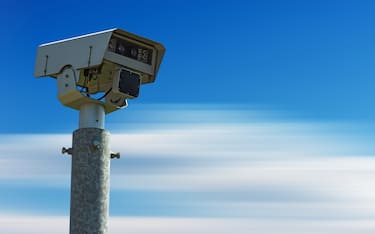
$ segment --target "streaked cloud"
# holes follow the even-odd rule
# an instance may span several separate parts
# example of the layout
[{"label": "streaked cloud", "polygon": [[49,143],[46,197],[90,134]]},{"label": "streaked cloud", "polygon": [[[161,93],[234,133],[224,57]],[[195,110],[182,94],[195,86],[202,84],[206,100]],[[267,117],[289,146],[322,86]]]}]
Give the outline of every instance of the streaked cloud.
[{"label": "streaked cloud", "polygon": [[[323,233],[363,233],[367,230],[375,230],[368,221],[375,218],[375,190],[372,185],[375,178],[375,155],[366,138],[352,133],[354,126],[349,123],[300,122],[284,117],[272,117],[272,113],[215,109],[209,110],[192,109],[183,111],[170,109],[166,114],[162,108],[154,111],[152,115],[148,109],[142,116],[156,116],[157,124],[149,123],[143,127],[137,122],[139,130],[119,123],[111,125],[117,127],[111,138],[112,151],[120,151],[123,157],[119,160],[112,160],[111,172],[112,214],[133,216],[207,217],[203,219],[170,219],[180,224],[187,222],[192,222],[203,229],[182,229],[173,233],[205,233],[209,232],[222,233],[229,233],[231,225],[241,227],[236,233],[249,233],[249,229],[256,233],[273,233],[277,230],[268,226],[278,227],[286,233],[314,233],[321,229]],[[3,189],[18,187],[37,187],[48,193],[49,189],[58,188],[69,192],[70,164],[69,156],[61,156],[60,151],[61,147],[71,145],[71,136],[67,134],[30,134],[26,135],[0,135],[0,181],[3,185]],[[143,220],[131,218],[113,218],[113,230],[127,228],[122,223]],[[144,221],[162,225],[169,219],[150,219]],[[353,227],[352,232],[341,227],[344,222]],[[137,229],[137,233],[149,233],[151,229]],[[215,226],[214,222],[227,224],[229,228]],[[20,196],[14,198],[14,202],[27,198]],[[12,214],[12,207],[8,206],[6,211]],[[13,212],[22,214],[22,210],[17,209]],[[59,202],[51,197],[50,203]],[[165,114],[171,122],[164,121]],[[300,228],[293,229],[293,222]],[[162,228],[160,233],[169,233]],[[214,219],[222,217],[223,222]],[[203,122],[195,121],[204,118]],[[29,209],[26,214],[34,211]],[[255,224],[250,227],[247,223]]]},{"label": "streaked cloud", "polygon": [[[375,223],[371,220],[364,220],[360,221],[356,220],[337,221],[319,220],[303,220],[298,221],[284,220],[280,221],[274,220],[250,219],[222,219],[202,218],[198,219],[194,218],[146,218],[124,217],[112,217],[110,220],[110,234],[134,233],[141,234],[173,234],[177,233],[182,234],[204,234],[208,233],[227,234],[231,233],[244,234],[252,233],[263,234],[279,233],[284,234],[313,234],[317,233],[322,234],[371,234],[375,229]],[[7,216],[2,215],[0,218],[0,230],[2,233],[17,234],[61,234],[68,233],[69,217],[44,217],[38,216],[34,217],[26,216]]]}]

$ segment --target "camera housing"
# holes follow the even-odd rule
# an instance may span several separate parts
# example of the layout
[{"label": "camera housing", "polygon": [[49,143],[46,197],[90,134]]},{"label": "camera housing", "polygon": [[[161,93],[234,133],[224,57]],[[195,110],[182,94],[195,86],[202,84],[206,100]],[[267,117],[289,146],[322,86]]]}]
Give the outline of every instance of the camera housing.
[{"label": "camera housing", "polygon": [[126,99],[135,98],[139,96],[140,85],[154,82],[166,49],[159,43],[117,28],[99,32],[39,45],[37,52],[34,74],[35,77],[51,77],[57,79],[58,89],[58,98],[65,105],[78,110],[83,103],[92,102],[104,104],[105,112],[108,113],[127,106]]}]

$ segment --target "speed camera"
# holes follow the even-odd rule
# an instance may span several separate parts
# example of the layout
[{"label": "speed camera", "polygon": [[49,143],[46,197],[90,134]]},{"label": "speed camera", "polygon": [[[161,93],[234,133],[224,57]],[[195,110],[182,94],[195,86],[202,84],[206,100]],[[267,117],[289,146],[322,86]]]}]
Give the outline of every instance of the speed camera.
[{"label": "speed camera", "polygon": [[108,113],[126,106],[126,100],[138,97],[141,85],[154,82],[160,66],[165,50],[164,46],[159,43],[119,29],[113,29],[39,45],[37,55],[34,73],[35,77],[49,77],[56,78],[58,82],[58,98],[63,104],[78,110],[83,103],[90,102],[103,103],[106,113]]}]

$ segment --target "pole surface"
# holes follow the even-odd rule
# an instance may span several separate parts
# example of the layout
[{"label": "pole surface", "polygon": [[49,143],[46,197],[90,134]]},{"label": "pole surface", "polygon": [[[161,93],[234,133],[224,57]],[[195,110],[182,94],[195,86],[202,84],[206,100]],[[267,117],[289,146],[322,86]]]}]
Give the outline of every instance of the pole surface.
[{"label": "pole surface", "polygon": [[108,234],[109,201],[109,188],[110,166],[109,132],[104,130],[104,110],[103,106],[93,103],[88,103],[81,106],[80,112],[79,127],[73,134],[72,166],[71,175],[71,190],[70,223],[70,234]]},{"label": "pole surface", "polygon": [[82,128],[77,130],[73,134],[73,151],[72,160],[71,183],[71,197],[70,220],[70,234],[108,234],[109,198],[110,157],[109,142],[109,133],[103,129],[93,128]]},{"label": "pole surface", "polygon": [[104,129],[105,115],[104,107],[103,106],[96,103],[85,103],[87,104],[83,104],[80,108],[79,117],[79,128],[97,128]]}]

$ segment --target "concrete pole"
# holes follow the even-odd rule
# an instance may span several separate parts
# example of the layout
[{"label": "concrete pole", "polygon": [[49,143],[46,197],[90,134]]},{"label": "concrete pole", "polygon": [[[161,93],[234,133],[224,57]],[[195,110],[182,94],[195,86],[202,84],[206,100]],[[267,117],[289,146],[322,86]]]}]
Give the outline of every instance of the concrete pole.
[{"label": "concrete pole", "polygon": [[80,112],[79,129],[73,133],[72,164],[71,179],[70,234],[108,234],[109,200],[110,153],[109,142],[109,132],[104,130],[104,118],[105,114],[103,106],[93,103],[88,103],[81,106]]}]

